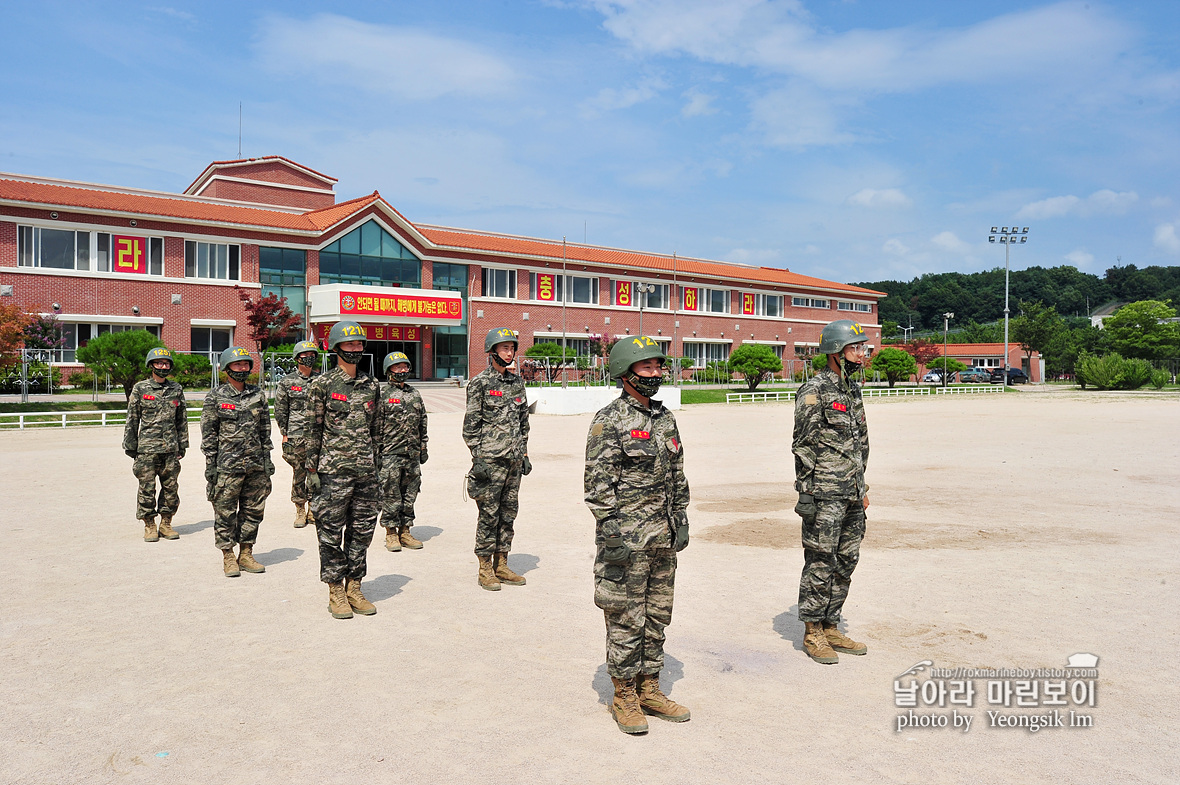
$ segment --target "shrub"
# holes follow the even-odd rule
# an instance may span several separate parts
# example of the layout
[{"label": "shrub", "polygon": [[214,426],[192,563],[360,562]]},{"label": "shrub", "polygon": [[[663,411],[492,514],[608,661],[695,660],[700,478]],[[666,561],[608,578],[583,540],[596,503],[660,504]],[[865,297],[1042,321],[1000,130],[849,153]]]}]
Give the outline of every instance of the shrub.
[{"label": "shrub", "polygon": [[1150,382],[1155,389],[1160,390],[1170,381],[1170,375],[1168,371],[1164,369],[1155,369],[1151,374]]},{"label": "shrub", "polygon": [[205,388],[211,383],[212,367],[208,357],[204,354],[178,354],[174,355],[176,373],[173,378],[185,388]]},{"label": "shrub", "polygon": [[1115,389],[1132,390],[1140,388],[1152,380],[1153,369],[1147,361],[1139,358],[1126,359],[1117,353],[1112,353],[1101,356],[1087,355],[1079,357],[1077,369],[1078,378],[1083,387],[1091,385],[1100,390],[1111,390]]}]

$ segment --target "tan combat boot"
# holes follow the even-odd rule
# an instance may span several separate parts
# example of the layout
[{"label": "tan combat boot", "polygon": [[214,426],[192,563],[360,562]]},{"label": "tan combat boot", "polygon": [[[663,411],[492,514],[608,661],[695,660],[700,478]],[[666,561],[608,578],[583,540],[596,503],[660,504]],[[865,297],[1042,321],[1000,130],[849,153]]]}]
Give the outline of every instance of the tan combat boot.
[{"label": "tan combat boot", "polygon": [[398,531],[401,544],[406,548],[411,549],[423,549],[423,543],[411,534],[408,526],[401,526]]},{"label": "tan combat boot", "polygon": [[252,550],[252,545],[243,543],[240,547],[240,553],[238,559],[238,563],[241,569],[247,572],[254,573],[263,573],[266,571],[265,566],[260,563],[253,557]]},{"label": "tan combat boot", "polygon": [[362,615],[373,615],[377,613],[377,609],[363,594],[361,588],[361,581],[354,579],[348,579],[346,586],[346,598],[348,603],[352,610]]},{"label": "tan combat boot", "polygon": [[162,516],[159,523],[158,531],[158,535],[163,538],[169,540],[179,539],[179,534],[172,528],[171,523],[172,519],[171,516]]},{"label": "tan combat boot", "polygon": [[838,656],[831,646],[824,632],[823,624],[816,622],[805,622],[806,628],[803,644],[805,652],[815,661],[822,664],[833,664],[838,663]]},{"label": "tan combat boot", "polygon": [[143,519],[144,527],[144,542],[157,542],[159,538],[155,521],[155,516],[151,516],[149,515]]},{"label": "tan combat boot", "polygon": [[500,583],[495,574],[493,568],[491,555],[476,555],[479,562],[478,583],[484,589],[490,591],[499,591],[501,588]]},{"label": "tan combat boot", "polygon": [[402,550],[402,545],[397,528],[387,528],[385,543],[385,547],[387,551],[398,552]]},{"label": "tan combat boot", "polygon": [[853,640],[839,631],[836,624],[825,622],[823,625],[824,634],[831,647],[837,652],[855,655],[865,655],[867,652],[867,645]]},{"label": "tan combat boot", "polygon": [[610,706],[610,711],[618,726],[621,731],[628,734],[636,734],[648,732],[648,724],[641,708],[639,699],[633,679],[622,679],[611,677],[615,690],[614,696]]},{"label": "tan combat boot", "polygon": [[342,619],[349,619],[353,618],[353,613],[345,592],[344,583],[329,583],[329,604],[328,608],[333,618]]},{"label": "tan combat boot", "polygon": [[507,552],[496,553],[494,557],[494,573],[496,578],[502,583],[509,585],[518,586],[526,584],[526,579],[510,569],[507,564]]},{"label": "tan combat boot", "polygon": [[293,524],[294,528],[302,528],[306,526],[308,522],[308,513],[304,504],[297,503],[295,504],[296,510],[295,518]]},{"label": "tan combat boot", "polygon": [[646,713],[673,722],[683,722],[690,719],[690,711],[685,707],[671,700],[660,690],[658,673],[656,674],[641,674],[636,678],[640,707]]},{"label": "tan combat boot", "polygon": [[239,564],[232,548],[223,551],[223,563],[224,573],[226,577],[239,577],[240,573]]},{"label": "tan combat boot", "polygon": [[308,504],[307,511],[307,523],[314,525],[316,520],[314,515],[310,507],[310,504]]}]

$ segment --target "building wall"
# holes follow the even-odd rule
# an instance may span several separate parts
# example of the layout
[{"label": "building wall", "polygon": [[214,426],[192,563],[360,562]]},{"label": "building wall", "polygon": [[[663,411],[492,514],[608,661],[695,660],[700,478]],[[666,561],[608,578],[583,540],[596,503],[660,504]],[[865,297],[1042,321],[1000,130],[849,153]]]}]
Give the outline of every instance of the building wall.
[{"label": "building wall", "polygon": [[[221,180],[213,180],[201,191],[200,195],[206,197],[247,202],[266,205],[279,205],[299,208],[307,210],[317,210],[332,206],[335,202],[335,195],[269,186],[261,183],[244,183]],[[227,176],[240,176],[235,169],[225,171]]]}]

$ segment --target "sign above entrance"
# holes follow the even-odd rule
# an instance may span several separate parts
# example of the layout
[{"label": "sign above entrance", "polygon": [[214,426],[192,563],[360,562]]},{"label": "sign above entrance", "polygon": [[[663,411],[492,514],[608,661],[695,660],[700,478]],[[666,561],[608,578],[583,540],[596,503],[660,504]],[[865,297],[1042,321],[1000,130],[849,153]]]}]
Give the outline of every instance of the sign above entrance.
[{"label": "sign above entrance", "polygon": [[[422,338],[422,328],[417,326],[369,324],[360,324],[365,333],[366,339],[370,341],[393,341],[420,342]],[[322,342],[326,340],[331,325],[321,323],[315,326],[316,337]]]},{"label": "sign above entrance", "polygon": [[360,291],[341,290],[339,294],[339,308],[342,316],[382,316],[452,321],[455,325],[462,322],[462,301],[458,298],[412,294],[390,293],[377,294]]}]

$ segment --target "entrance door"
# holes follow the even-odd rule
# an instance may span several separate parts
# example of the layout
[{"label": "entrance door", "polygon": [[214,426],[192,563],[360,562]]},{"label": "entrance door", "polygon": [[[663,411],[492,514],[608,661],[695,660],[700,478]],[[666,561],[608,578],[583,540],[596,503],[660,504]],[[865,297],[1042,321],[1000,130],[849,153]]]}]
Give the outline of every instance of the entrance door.
[{"label": "entrance door", "polygon": [[411,362],[411,379],[421,379],[420,360],[420,343],[403,341],[368,341],[366,348],[366,352],[372,359],[374,375],[384,381],[385,377],[381,370],[385,357],[390,353],[399,351],[407,355]]}]

